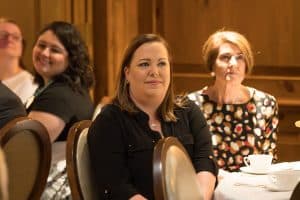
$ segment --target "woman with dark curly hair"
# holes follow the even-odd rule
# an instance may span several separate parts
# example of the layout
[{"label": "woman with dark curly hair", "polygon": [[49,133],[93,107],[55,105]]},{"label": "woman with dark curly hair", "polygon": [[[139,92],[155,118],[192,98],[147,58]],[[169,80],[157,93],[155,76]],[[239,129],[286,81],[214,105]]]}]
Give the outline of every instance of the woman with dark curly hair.
[{"label": "woman with dark curly hair", "polygon": [[35,81],[39,86],[33,97],[27,102],[26,106],[30,117],[38,120],[44,124],[48,131],[52,142],[57,141],[62,141],[66,140],[69,129],[75,122],[86,119],[91,119],[93,112],[94,106],[89,94],[89,88],[93,85],[94,79],[92,70],[90,64],[87,48],[79,33],[74,26],[66,22],[55,21],[49,24],[40,32],[34,46],[32,55],[35,73]]}]

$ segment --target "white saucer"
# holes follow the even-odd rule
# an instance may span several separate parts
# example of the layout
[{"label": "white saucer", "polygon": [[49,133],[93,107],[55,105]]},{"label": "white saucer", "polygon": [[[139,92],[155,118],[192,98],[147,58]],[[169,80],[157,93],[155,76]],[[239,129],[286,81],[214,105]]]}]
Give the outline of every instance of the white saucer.
[{"label": "white saucer", "polygon": [[270,172],[270,169],[262,170],[255,170],[250,167],[244,166],[245,167],[241,167],[240,170],[243,172],[251,174],[256,174],[261,175],[266,174]]},{"label": "white saucer", "polygon": [[285,192],[293,190],[294,189],[286,189],[280,188],[273,184],[267,184],[266,187],[268,190],[276,192]]}]

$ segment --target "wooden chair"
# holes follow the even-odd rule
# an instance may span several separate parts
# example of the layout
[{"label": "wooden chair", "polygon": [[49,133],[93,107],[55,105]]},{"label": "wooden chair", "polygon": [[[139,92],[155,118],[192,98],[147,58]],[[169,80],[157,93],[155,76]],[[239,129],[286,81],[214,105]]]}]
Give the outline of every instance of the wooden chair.
[{"label": "wooden chair", "polygon": [[300,182],[299,182],[294,189],[291,196],[290,200],[299,200],[300,198]]},{"label": "wooden chair", "polygon": [[38,121],[25,117],[13,119],[0,130],[0,143],[6,156],[9,184],[8,188],[10,200],[39,200],[45,187],[50,168],[51,156],[51,145],[48,133],[45,127]]},{"label": "wooden chair", "polygon": [[3,200],[8,200],[8,173],[7,169],[5,156],[3,151],[0,147],[0,199]]},{"label": "wooden chair", "polygon": [[97,191],[95,182],[94,177],[91,173],[90,159],[89,154],[87,142],[87,138],[88,128],[90,127],[92,120],[84,120],[74,124],[71,128],[67,140],[67,148],[66,152],[67,166],[67,171],[69,183],[71,189],[72,199],[77,200],[87,200],[100,199]]},{"label": "wooden chair", "polygon": [[92,118],[92,120],[95,120],[98,115],[101,111],[101,110],[104,105],[101,103],[97,104],[97,105],[94,111]]},{"label": "wooden chair", "polygon": [[178,140],[174,137],[167,137],[159,141],[155,147],[153,157],[153,169],[154,189],[155,199],[164,200],[199,200],[203,199],[200,187],[197,180],[197,176],[193,166],[187,153],[184,148]]}]

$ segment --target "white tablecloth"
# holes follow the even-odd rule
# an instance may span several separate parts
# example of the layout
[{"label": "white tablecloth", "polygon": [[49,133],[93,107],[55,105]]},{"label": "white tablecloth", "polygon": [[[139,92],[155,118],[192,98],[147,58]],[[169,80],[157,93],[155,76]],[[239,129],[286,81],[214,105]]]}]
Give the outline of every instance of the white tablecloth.
[{"label": "white tablecloth", "polygon": [[[242,200],[240,199],[247,200],[287,200],[291,197],[292,191],[279,192],[271,191],[268,187],[269,182],[267,175],[259,175],[249,174],[241,172],[235,172],[231,173],[223,170],[220,170],[219,176],[222,177],[215,191],[214,200]],[[295,167],[299,168],[300,162],[291,162],[289,163],[282,163],[274,165],[275,166],[281,168],[291,167]]]}]

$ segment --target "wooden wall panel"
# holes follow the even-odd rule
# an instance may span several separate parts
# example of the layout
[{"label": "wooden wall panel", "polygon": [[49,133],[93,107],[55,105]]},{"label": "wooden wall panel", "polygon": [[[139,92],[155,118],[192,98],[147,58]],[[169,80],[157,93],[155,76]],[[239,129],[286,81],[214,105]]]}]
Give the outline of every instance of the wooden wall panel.
[{"label": "wooden wall panel", "polygon": [[176,63],[201,63],[201,46],[210,34],[223,27],[239,31],[245,35],[251,42],[256,53],[256,64],[277,66],[286,65],[290,66],[295,65],[299,66],[300,62],[298,58],[300,57],[300,38],[297,36],[300,35],[300,29],[297,22],[300,17],[299,8],[300,10],[300,2],[296,0],[288,0],[284,1],[278,0],[267,0],[263,1],[259,0],[244,1],[228,0],[219,1],[217,0],[197,0],[193,1],[169,0],[164,0],[160,12],[162,24],[159,31],[168,39],[175,54],[174,58]]},{"label": "wooden wall panel", "polygon": [[63,20],[68,22],[72,22],[72,0],[39,0],[39,6],[36,11],[40,13],[40,27],[43,27],[44,25],[49,23],[53,21],[59,20]]},{"label": "wooden wall panel", "polygon": [[38,0],[29,0],[25,1],[13,0],[8,1],[6,0],[0,0],[0,16],[10,18],[16,21],[20,26],[22,30],[23,36],[26,41],[26,45],[24,57],[24,62],[27,68],[30,70],[32,69],[31,52],[32,47],[34,39],[35,39],[35,35],[39,27],[37,23],[37,18],[38,20],[39,16],[36,12],[34,12],[38,3]]},{"label": "wooden wall panel", "polygon": [[94,21],[94,55],[96,79],[95,100],[99,101],[103,96],[107,95],[112,96],[115,91],[116,80],[118,75],[118,71],[124,51],[128,43],[138,32],[138,0],[127,1],[123,0],[113,0],[115,1],[106,0],[104,1],[94,1],[93,9],[94,15],[93,19]]}]

